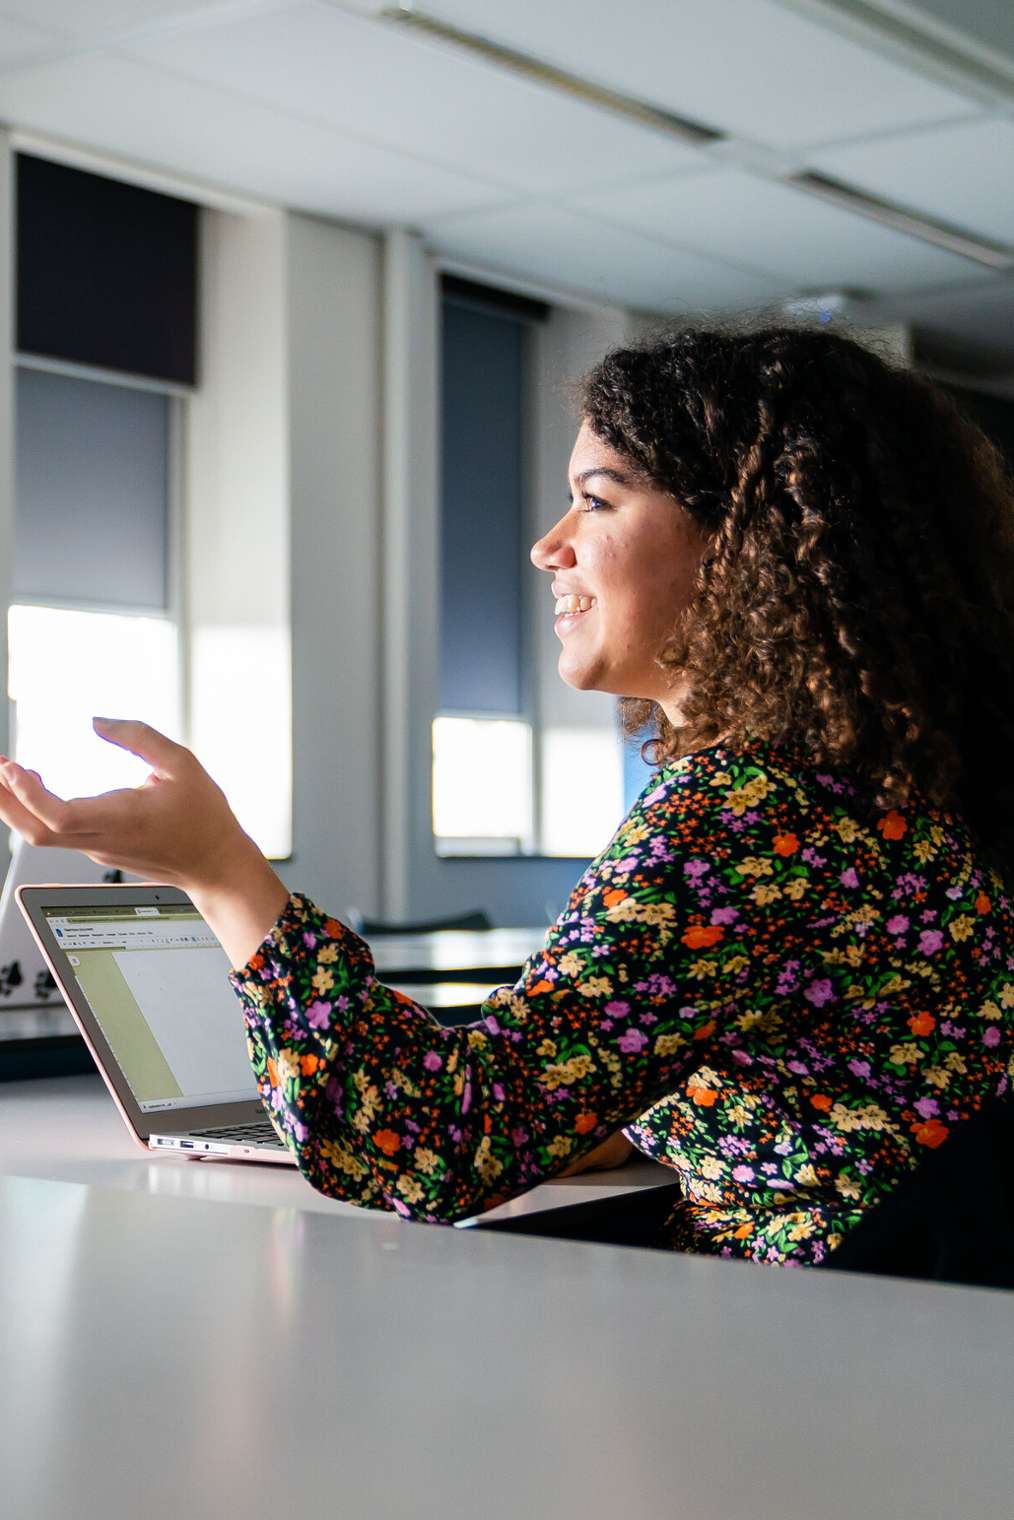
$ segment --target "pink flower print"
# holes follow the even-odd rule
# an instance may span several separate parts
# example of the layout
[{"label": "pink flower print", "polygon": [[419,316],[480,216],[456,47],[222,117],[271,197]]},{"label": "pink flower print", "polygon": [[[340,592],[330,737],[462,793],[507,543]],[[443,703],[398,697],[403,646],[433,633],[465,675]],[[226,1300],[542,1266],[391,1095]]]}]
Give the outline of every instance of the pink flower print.
[{"label": "pink flower print", "polygon": [[855,1075],[862,1078],[869,1078],[871,1070],[869,1061],[860,1059],[853,1058],[848,1063],[849,1070]]},{"label": "pink flower print", "polygon": [[648,1044],[647,1036],[637,1029],[627,1029],[620,1037],[617,1043],[620,1050],[628,1054],[636,1055]]},{"label": "pink flower print", "polygon": [[831,980],[825,978],[811,982],[804,991],[804,997],[814,1006],[819,1008],[824,1006],[828,1003],[835,1000],[836,996]]},{"label": "pink flower print", "polygon": [[496,1082],[492,1084],[492,1091],[494,1099],[498,1102],[504,1102],[506,1097],[506,1091],[502,1084]]},{"label": "pink flower print", "polygon": [[982,1043],[988,1047],[993,1048],[997,1046],[1000,1042],[1001,1036],[1000,1029],[995,1025],[990,1025],[984,1032],[982,1038]]},{"label": "pink flower print", "polygon": [[749,1066],[753,1064],[753,1058],[744,1050],[737,1048],[732,1051],[732,1059],[738,1064],[742,1066]]},{"label": "pink flower print", "polygon": [[516,1150],[521,1150],[529,1139],[529,1132],[521,1126],[516,1126],[510,1132],[511,1141]]},{"label": "pink flower print", "polygon": [[735,907],[720,907],[713,910],[711,914],[710,920],[712,924],[721,925],[728,925],[734,923],[739,916],[738,911]]},{"label": "pink flower print", "polygon": [[920,933],[919,942],[919,948],[922,954],[929,955],[936,953],[941,947],[943,943],[943,934],[938,930],[925,930]]},{"label": "pink flower print", "polygon": [[442,1068],[443,1062],[442,1057],[435,1050],[430,1050],[424,1055],[423,1062],[425,1068],[432,1072],[438,1071]]},{"label": "pink flower print", "polygon": [[615,1017],[619,1017],[627,1014],[630,1010],[630,1005],[628,1001],[622,1000],[612,1000],[603,1007],[605,1012]]},{"label": "pink flower print", "polygon": [[311,949],[315,948],[317,941],[317,937],[312,931],[304,931],[302,938],[305,946]]},{"label": "pink flower print", "polygon": [[322,1030],[329,1026],[331,1011],[331,1003],[317,999],[307,1007],[307,1019],[311,1029]]},{"label": "pink flower print", "polygon": [[921,913],[920,918],[921,922],[926,923],[931,923],[935,921],[938,915],[936,910],[926,909]]},{"label": "pink flower print", "polygon": [[755,1177],[755,1173],[753,1168],[747,1165],[743,1164],[733,1169],[732,1176],[735,1181],[742,1183],[751,1182]]},{"label": "pink flower print", "polygon": [[889,933],[896,934],[902,934],[909,928],[910,924],[908,917],[902,914],[896,914],[886,921],[886,928]]},{"label": "pink flower print", "polygon": [[915,1110],[926,1120],[940,1113],[939,1104],[936,1099],[929,1097],[924,1097],[917,1100],[914,1105]]},{"label": "pink flower print", "polygon": [[683,868],[684,874],[692,879],[698,879],[707,873],[710,869],[710,863],[702,859],[696,858],[685,863]]},{"label": "pink flower print", "polygon": [[809,1067],[804,1063],[797,1060],[793,1060],[788,1063],[788,1069],[798,1075],[809,1075]]},{"label": "pink flower print", "polygon": [[858,888],[860,884],[859,879],[853,867],[849,867],[840,873],[839,880],[842,885],[851,888]]}]

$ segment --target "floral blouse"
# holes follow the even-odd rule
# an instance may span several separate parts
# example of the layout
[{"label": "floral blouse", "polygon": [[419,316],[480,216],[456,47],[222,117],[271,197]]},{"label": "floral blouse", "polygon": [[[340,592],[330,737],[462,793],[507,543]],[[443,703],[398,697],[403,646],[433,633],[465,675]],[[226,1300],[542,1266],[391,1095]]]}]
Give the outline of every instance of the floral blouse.
[{"label": "floral blouse", "polygon": [[739,750],[714,744],[656,772],[608,845],[581,876],[563,912],[515,985],[496,989],[471,1027],[443,1028],[430,1013],[376,980],[370,947],[348,928],[296,894],[249,964],[231,979],[244,1004],[250,1055],[265,1108],[312,1186],[331,1196],[433,1223],[472,1216],[558,1173],[622,1126],[636,1148],[673,1168],[680,1190],[661,1242],[676,1249],[787,1264],[818,1264],[900,1180],[986,1102],[1008,1094],[1014,1069],[1014,912],[1005,884],[980,855],[960,818],[914,799],[904,810],[876,811],[853,779],[821,772],[794,749],[752,739]]}]

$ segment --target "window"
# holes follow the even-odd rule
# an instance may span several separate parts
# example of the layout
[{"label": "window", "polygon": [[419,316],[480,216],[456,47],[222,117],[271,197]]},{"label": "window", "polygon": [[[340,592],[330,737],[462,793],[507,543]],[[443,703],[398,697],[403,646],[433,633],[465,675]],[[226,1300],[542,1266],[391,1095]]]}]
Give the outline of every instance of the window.
[{"label": "window", "polygon": [[119,752],[92,733],[91,716],[136,716],[177,738],[181,736],[179,635],[173,600],[172,511],[173,398],[164,393],[18,365],[16,373],[16,513],[13,604],[9,616],[9,696],[13,705],[13,750],[20,762],[40,771],[49,786],[64,797],[138,783],[148,771],[143,762]]}]

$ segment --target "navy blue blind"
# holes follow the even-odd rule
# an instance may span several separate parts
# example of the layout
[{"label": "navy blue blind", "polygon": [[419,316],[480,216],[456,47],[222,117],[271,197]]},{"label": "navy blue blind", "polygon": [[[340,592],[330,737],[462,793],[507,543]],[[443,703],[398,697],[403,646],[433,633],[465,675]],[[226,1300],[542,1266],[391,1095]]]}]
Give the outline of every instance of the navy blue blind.
[{"label": "navy blue blind", "polygon": [[483,306],[445,291],[442,310],[442,512],[441,551],[442,594],[440,699],[443,711],[514,715],[521,711],[522,581],[528,551],[523,539],[524,404],[525,319],[522,315]]}]

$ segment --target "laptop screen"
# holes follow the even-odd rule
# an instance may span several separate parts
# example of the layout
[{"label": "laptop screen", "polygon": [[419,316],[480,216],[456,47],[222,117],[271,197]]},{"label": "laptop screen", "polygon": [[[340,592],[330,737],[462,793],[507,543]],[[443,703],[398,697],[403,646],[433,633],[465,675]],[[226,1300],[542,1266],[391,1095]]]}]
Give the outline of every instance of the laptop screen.
[{"label": "laptop screen", "polygon": [[142,1113],[256,1099],[257,1091],[248,1057],[242,1011],[228,981],[229,961],[212,931],[191,905],[128,905],[45,907],[43,914]]}]

